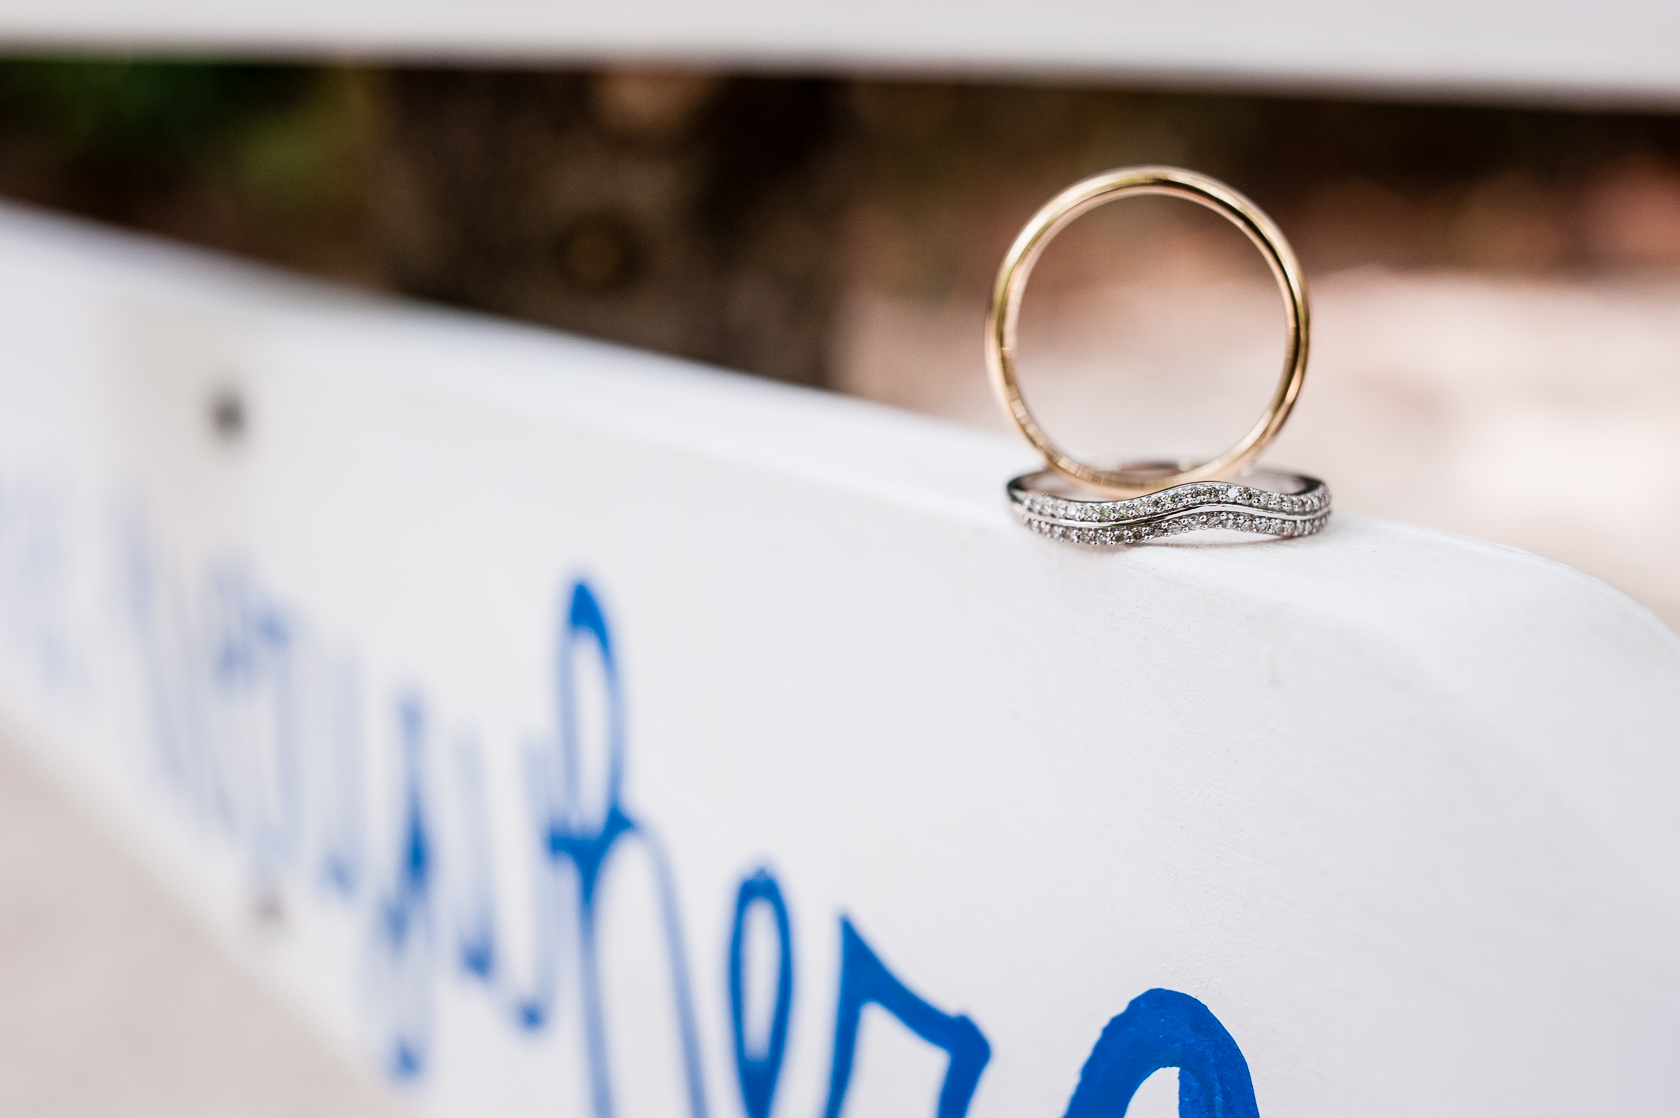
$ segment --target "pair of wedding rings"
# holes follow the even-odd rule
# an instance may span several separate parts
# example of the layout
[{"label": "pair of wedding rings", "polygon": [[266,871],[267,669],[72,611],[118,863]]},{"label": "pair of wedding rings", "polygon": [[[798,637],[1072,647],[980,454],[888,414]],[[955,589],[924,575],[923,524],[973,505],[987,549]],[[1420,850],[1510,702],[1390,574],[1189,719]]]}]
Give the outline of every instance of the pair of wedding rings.
[{"label": "pair of wedding rings", "polygon": [[[1015,478],[1007,487],[1012,509],[1027,527],[1053,538],[1094,545],[1128,544],[1202,529],[1225,529],[1277,536],[1309,536],[1323,527],[1331,512],[1330,492],[1321,480],[1287,472],[1252,468],[1254,462],[1283,427],[1301,391],[1307,364],[1309,332],[1308,300],[1296,258],[1277,226],[1247,198],[1219,181],[1178,167],[1144,166],[1106,172],[1077,183],[1052,199],[1024,227],[1003,261],[994,286],[986,329],[986,353],[993,386],[1009,420],[1045,459],[1047,469]],[[1261,250],[1283,295],[1288,321],[1282,377],[1263,415],[1235,445],[1217,457],[1198,463],[1139,463],[1104,469],[1077,460],[1056,445],[1038,424],[1021,394],[1015,371],[1016,334],[1022,295],[1034,265],[1053,238],[1077,217],[1109,201],[1140,194],[1169,195],[1199,203],[1231,221]]]}]

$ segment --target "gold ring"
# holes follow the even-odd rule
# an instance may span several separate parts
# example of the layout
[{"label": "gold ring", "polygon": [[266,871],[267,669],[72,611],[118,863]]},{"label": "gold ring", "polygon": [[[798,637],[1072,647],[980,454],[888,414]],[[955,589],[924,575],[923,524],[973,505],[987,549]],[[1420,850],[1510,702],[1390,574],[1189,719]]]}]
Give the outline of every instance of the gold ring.
[{"label": "gold ring", "polygon": [[[1012,422],[1055,471],[1090,486],[1124,496],[1140,496],[1177,485],[1236,476],[1260,454],[1282,428],[1300,392],[1307,366],[1309,327],[1308,300],[1296,257],[1278,227],[1246,197],[1219,181],[1192,171],[1168,166],[1142,166],[1109,171],[1086,179],[1063,191],[1038,211],[1021,231],[1001,265],[995,281],[986,326],[986,355],[993,387]],[[1041,253],[1064,227],[1091,209],[1126,195],[1157,194],[1189,199],[1220,214],[1242,230],[1262,252],[1283,295],[1288,314],[1286,352],[1280,382],[1265,412],[1240,441],[1216,458],[1172,473],[1136,468],[1098,469],[1073,459],[1052,442],[1037,423],[1021,395],[1015,374],[1015,347],[1020,304],[1028,278]]]}]

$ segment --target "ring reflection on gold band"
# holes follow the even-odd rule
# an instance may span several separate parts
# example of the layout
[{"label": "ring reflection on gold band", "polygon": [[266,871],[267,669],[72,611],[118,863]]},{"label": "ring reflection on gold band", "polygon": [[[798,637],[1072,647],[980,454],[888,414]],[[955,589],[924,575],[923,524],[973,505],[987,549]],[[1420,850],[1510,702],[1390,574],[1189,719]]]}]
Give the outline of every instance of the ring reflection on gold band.
[{"label": "ring reflection on gold band", "polygon": [[[1119,496],[1136,496],[1191,482],[1234,477],[1253,462],[1283,426],[1302,388],[1308,356],[1309,306],[1298,263],[1282,233],[1268,217],[1243,195],[1212,178],[1177,167],[1143,166],[1105,172],[1077,183],[1052,199],[1024,227],[1004,259],[994,284],[986,327],[987,362],[994,390],[1017,429],[1044,457],[1049,467],[1072,479]],[[1016,334],[1021,300],[1028,279],[1041,253],[1063,228],[1084,213],[1107,202],[1138,194],[1168,195],[1194,201],[1228,218],[1261,250],[1283,294],[1287,313],[1286,351],[1281,378],[1264,414],[1232,448],[1204,463],[1166,474],[1141,472],[1123,467],[1105,470],[1077,461],[1052,442],[1035,420],[1021,395],[1015,371]]]}]

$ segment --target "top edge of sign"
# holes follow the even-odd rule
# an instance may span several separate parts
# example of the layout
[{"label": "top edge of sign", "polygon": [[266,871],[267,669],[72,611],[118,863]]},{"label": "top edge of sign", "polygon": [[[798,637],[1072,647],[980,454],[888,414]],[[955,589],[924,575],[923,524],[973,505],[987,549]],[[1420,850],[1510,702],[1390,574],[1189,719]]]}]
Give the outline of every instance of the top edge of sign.
[{"label": "top edge of sign", "polygon": [[[1680,657],[1680,640],[1647,610],[1595,577],[1513,547],[1340,512],[1322,537],[1219,547],[1172,543],[1101,552],[1033,538],[1008,514],[1006,480],[1039,465],[1030,447],[1001,434],[864,400],[777,382],[547,328],[379,294],[13,202],[0,203],[0,231],[17,258],[5,269],[28,268],[41,288],[51,287],[56,272],[84,289],[91,280],[131,311],[213,320],[261,338],[270,363],[348,364],[362,375],[423,383],[436,393],[529,416],[536,422],[582,423],[811,481],[1036,548],[1066,564],[1189,574],[1267,597],[1327,601],[1346,592],[1335,611],[1385,618],[1398,629],[1470,624],[1546,600],[1550,616],[1653,641]],[[1451,570],[1453,592],[1399,605],[1366,590],[1399,577],[1422,581]],[[977,325],[973,375],[986,375]]]},{"label": "top edge of sign", "polygon": [[[1222,599],[1257,602],[1368,635],[1370,641],[1429,667],[1441,687],[1491,711],[1522,708],[1495,688],[1576,677],[1605,649],[1630,666],[1604,677],[1636,720],[1644,698],[1669,692],[1680,673],[1680,640],[1646,609],[1596,578],[1514,548],[1339,512],[1316,538],[1213,546],[1187,541],[1102,552],[1033,537],[1011,517],[1003,488],[1009,477],[1035,467],[1031,449],[1000,435],[866,401],[778,383],[543,328],[361,292],[199,250],[6,203],[0,206],[0,230],[15,257],[3,270],[27,269],[36,288],[91,287],[124,313],[238,332],[263,367],[308,367],[415,387],[468,409],[487,407],[557,432],[579,426],[612,433],[630,445],[681,449],[699,460],[730,463],[754,475],[789,479],[825,500],[892,509],[911,529],[963,535],[977,556],[996,552],[1042,578],[1090,588],[1107,600],[1189,585]],[[1539,718],[1569,699],[1541,690],[1525,707]],[[977,329],[974,376],[984,376]],[[613,499],[611,478],[600,481],[601,500]],[[1489,664],[1485,653],[1496,646],[1504,663]]]}]

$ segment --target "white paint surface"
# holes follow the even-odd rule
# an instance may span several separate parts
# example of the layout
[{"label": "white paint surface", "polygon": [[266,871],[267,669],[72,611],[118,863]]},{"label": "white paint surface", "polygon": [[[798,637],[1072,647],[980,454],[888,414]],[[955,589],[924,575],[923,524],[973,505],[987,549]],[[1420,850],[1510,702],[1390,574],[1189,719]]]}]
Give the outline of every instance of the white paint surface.
[{"label": "white paint surface", "polygon": [[226,4],[205,0],[59,0],[52,4],[10,0],[0,5],[0,32],[12,46],[206,51],[267,55],[368,55],[590,64],[616,60],[713,67],[1048,75],[1134,82],[1512,98],[1520,100],[1674,105],[1680,98],[1680,74],[1671,47],[1680,36],[1680,10],[1659,0],[1541,0],[1420,0],[1411,4],[1285,0],[1264,4],[1195,0],[1171,4],[1066,0],[1024,5],[1007,0],[823,3],[812,0],[740,0],[702,5],[663,0],[594,4],[548,0],[418,0],[299,0],[293,3]]},{"label": "white paint surface", "polygon": [[[726,973],[736,887],[761,864],[779,878],[792,918],[795,998],[777,1114],[819,1112],[827,1090],[843,914],[903,981],[939,1009],[969,1014],[992,1048],[970,1114],[1059,1116],[1104,1023],[1148,988],[1175,988],[1205,1003],[1240,1044],[1266,1116],[1659,1113],[1672,1106],[1671,1055],[1680,1036],[1680,816],[1680,642],[1645,611],[1595,580],[1517,551],[1350,516],[1312,540],[1084,552],[1031,537],[1007,517],[1000,486],[1027,454],[1007,441],[872,406],[521,328],[345,296],[197,256],[8,210],[0,231],[0,675],[4,716],[279,994],[375,1071],[388,1062],[394,1025],[430,1022],[424,1071],[400,1090],[434,1115],[589,1113],[574,888],[541,854],[538,813],[568,786],[556,763],[556,614],[580,574],[602,601],[626,701],[625,807],[656,834],[669,863],[711,1115],[743,1114],[731,1054]],[[655,846],[615,852],[601,890],[602,973],[621,1113],[682,1113],[685,1103]],[[414,952],[381,950],[382,905],[397,893],[404,704],[424,715],[423,797],[435,877]],[[928,1113],[941,1056],[874,1007],[865,1010],[848,1113]],[[245,691],[221,650],[241,592],[286,624],[288,649]],[[504,976],[486,985],[457,965],[489,899]],[[208,432],[207,400],[230,384],[248,401],[247,438],[224,446]],[[511,1013],[549,958],[559,979],[552,1018],[522,1033]],[[325,699],[334,680],[351,695],[363,766],[343,766]],[[170,777],[156,697],[200,727],[182,776]],[[323,885],[324,857],[364,843],[363,873],[342,896]],[[295,727],[300,792],[276,776],[281,727]],[[136,623],[137,590],[153,595],[150,628]]]},{"label": "white paint surface", "polygon": [[0,1113],[35,1118],[293,1118],[390,1118],[402,1112],[380,1090],[376,1079],[327,1047],[232,960],[129,859],[15,752],[10,742],[0,742],[0,989]]}]

